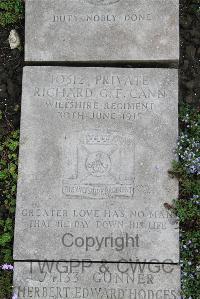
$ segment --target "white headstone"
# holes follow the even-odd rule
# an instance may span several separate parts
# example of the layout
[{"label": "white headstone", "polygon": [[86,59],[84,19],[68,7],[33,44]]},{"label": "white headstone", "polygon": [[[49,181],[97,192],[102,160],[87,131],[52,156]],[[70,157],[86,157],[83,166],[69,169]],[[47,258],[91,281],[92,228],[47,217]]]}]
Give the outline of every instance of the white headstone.
[{"label": "white headstone", "polygon": [[27,298],[41,299],[50,298],[65,298],[72,299],[76,298],[93,299],[126,299],[145,298],[151,299],[155,298],[172,299],[180,299],[180,272],[179,267],[175,265],[135,264],[122,264],[94,263],[86,262],[82,263],[78,262],[71,263],[59,262],[36,262],[32,263],[24,262],[15,263],[14,282],[14,294],[16,294],[18,299]]},{"label": "white headstone", "polygon": [[178,196],[178,182],[167,175],[175,156],[173,151],[176,145],[177,134],[178,80],[177,69],[141,69],[50,67],[25,67],[24,72],[22,105],[19,174],[16,217],[14,259],[19,260],[29,260],[84,259],[117,261],[122,258],[133,262],[138,258],[143,261],[149,261],[155,258],[157,262],[163,262],[167,259],[178,263],[179,257],[179,242],[178,225],[173,214],[164,208],[164,203],[169,203]]},{"label": "white headstone", "polygon": [[28,61],[78,62],[82,61],[97,62],[105,62],[109,63],[114,62],[149,61],[177,61],[179,58],[179,0],[98,0],[26,0],[26,27],[25,50],[25,60]]}]

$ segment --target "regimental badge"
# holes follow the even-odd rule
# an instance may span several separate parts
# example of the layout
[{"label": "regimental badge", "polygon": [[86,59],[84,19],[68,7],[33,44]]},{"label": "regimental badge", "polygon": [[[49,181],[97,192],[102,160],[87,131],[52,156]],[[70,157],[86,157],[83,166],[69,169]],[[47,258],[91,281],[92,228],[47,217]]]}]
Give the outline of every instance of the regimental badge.
[{"label": "regimental badge", "polygon": [[[63,146],[63,174],[62,191],[64,195],[71,197],[100,199],[111,198],[133,198],[134,191],[135,169],[135,146],[133,136],[123,136],[116,132],[108,133],[108,132],[95,131],[77,132],[72,132],[72,135],[65,136],[66,143]],[[74,141],[78,139],[78,143]]]}]

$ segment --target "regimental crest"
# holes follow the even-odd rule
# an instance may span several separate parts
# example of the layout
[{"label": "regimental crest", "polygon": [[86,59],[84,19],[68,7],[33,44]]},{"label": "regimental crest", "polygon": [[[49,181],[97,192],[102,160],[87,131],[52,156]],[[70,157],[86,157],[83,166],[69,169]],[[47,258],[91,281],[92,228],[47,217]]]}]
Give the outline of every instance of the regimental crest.
[{"label": "regimental crest", "polygon": [[93,176],[100,177],[106,175],[109,171],[111,167],[111,157],[112,152],[110,153],[106,153],[102,151],[98,151],[96,152],[89,152],[85,162],[85,166],[89,173]]},{"label": "regimental crest", "polygon": [[[135,155],[135,150],[134,141],[132,136],[125,137],[120,135],[117,133],[110,133],[98,131],[92,131],[88,132],[73,132],[72,135],[65,136],[66,142],[63,146],[63,179],[62,190],[65,195],[69,197],[88,198],[111,198],[118,197],[122,198],[133,197],[134,189],[134,169],[135,163],[134,159]],[[79,142],[75,142],[76,139]]]},{"label": "regimental crest", "polygon": [[122,0],[86,0],[86,2],[87,2],[94,5],[103,6],[114,4],[119,2],[120,1]]}]

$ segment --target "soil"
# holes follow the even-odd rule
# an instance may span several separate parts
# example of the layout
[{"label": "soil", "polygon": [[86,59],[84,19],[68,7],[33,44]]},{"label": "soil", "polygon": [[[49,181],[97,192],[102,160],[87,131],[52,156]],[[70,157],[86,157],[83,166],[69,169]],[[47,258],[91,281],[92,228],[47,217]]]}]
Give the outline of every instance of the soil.
[{"label": "soil", "polygon": [[180,7],[180,44],[181,48],[180,57],[180,101],[184,101],[193,105],[199,108],[200,104],[200,0],[193,1],[189,0],[182,0]]},{"label": "soil", "polygon": [[[200,0],[193,1],[191,0],[181,0],[180,9],[180,42],[181,46],[180,63],[180,102],[186,102],[191,104],[196,107],[200,107]],[[20,116],[20,108],[22,73],[23,64],[24,64],[23,58],[24,52],[17,49],[11,50],[8,41],[8,37],[11,29],[16,29],[20,36],[23,45],[24,35],[24,24],[22,21],[21,23],[5,28],[0,27],[0,110],[2,113],[2,117],[0,129],[0,136],[5,135],[11,130],[19,128]]]},{"label": "soil", "polygon": [[24,62],[24,55],[23,50],[15,49],[11,50],[9,44],[8,39],[10,31],[13,29],[17,30],[17,31],[20,36],[22,44],[24,39],[24,22],[7,27],[6,28],[0,27],[0,110],[2,114],[2,119],[0,125],[0,136],[5,135],[10,131],[19,128],[20,116],[21,89],[22,85],[22,70]]}]

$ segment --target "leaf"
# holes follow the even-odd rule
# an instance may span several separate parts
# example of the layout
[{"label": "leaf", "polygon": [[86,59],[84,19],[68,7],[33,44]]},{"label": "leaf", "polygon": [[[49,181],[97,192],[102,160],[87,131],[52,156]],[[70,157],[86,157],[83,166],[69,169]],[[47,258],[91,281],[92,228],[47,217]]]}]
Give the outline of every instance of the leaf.
[{"label": "leaf", "polygon": [[15,175],[16,171],[16,165],[12,163],[10,163],[9,167],[9,171],[12,176]]},{"label": "leaf", "polygon": [[17,149],[19,142],[18,141],[14,141],[14,140],[10,142],[8,146],[8,147],[11,151],[15,151]]},{"label": "leaf", "polygon": [[0,236],[0,245],[3,246],[11,241],[12,239],[11,235],[8,233],[4,233],[4,234]]},{"label": "leaf", "polygon": [[0,180],[4,180],[7,176],[7,171],[5,170],[1,171],[0,172]]}]

